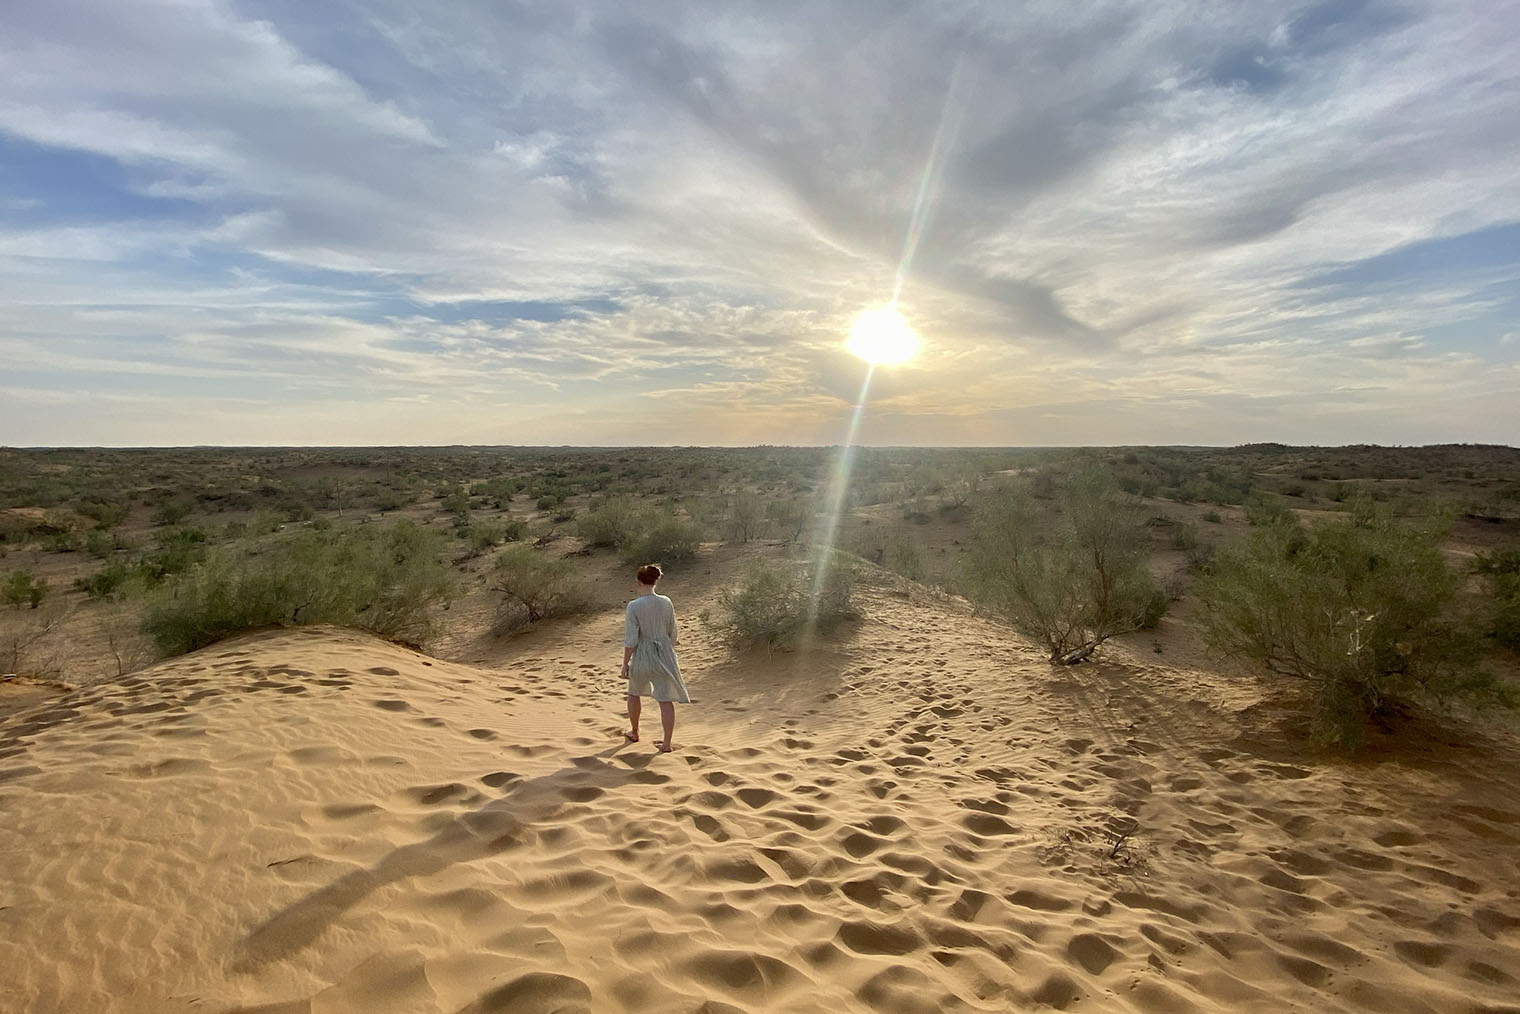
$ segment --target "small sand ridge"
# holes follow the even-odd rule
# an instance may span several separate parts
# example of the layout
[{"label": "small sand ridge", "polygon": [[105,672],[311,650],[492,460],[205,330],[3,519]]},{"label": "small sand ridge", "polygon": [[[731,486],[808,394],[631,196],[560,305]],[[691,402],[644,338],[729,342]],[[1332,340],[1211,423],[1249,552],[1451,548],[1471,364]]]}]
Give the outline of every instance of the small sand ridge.
[{"label": "small sand ridge", "polygon": [[869,587],[861,627],[838,645],[736,660],[694,631],[682,650],[693,696],[670,757],[619,737],[618,623],[604,616],[524,639],[490,669],[439,661],[348,631],[317,629],[258,633],[0,718],[0,1011],[538,1014],[580,1012],[1301,1011],[1520,1012],[1520,780],[1512,753],[1455,747],[1351,764],[1295,757],[1246,726],[1227,686],[1135,658],[1056,672],[1009,631],[906,593]]}]

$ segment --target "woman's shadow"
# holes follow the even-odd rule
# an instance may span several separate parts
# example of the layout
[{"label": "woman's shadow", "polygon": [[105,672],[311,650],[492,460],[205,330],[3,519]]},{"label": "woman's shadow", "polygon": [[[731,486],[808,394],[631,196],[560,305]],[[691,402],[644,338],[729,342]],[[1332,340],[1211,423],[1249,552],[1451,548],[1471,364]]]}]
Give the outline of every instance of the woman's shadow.
[{"label": "woman's shadow", "polygon": [[619,743],[596,754],[572,758],[568,767],[516,783],[502,796],[469,813],[462,814],[428,840],[396,848],[370,868],[354,871],[283,909],[250,932],[238,947],[231,968],[245,974],[296,954],[310,945],[349,909],[380,888],[403,879],[434,874],[450,866],[488,857],[518,845],[526,829],[576,802],[574,797],[587,787],[603,791],[635,781],[652,759],[649,755],[631,756],[615,764],[609,760],[627,745]]}]

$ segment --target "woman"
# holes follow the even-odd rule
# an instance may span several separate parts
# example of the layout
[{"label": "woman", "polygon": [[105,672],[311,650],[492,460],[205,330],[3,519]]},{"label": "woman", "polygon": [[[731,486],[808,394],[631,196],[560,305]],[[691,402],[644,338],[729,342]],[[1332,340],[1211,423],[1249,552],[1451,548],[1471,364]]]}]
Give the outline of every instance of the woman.
[{"label": "woman", "polygon": [[638,596],[628,603],[625,613],[625,649],[621,675],[627,678],[627,707],[632,730],[623,734],[629,742],[638,742],[642,696],[650,696],[659,702],[664,738],[656,747],[661,752],[671,752],[676,703],[691,703],[681,677],[674,649],[677,635],[673,605],[669,598],[656,592],[656,585],[663,573],[657,565],[649,564],[639,568],[636,576]]}]

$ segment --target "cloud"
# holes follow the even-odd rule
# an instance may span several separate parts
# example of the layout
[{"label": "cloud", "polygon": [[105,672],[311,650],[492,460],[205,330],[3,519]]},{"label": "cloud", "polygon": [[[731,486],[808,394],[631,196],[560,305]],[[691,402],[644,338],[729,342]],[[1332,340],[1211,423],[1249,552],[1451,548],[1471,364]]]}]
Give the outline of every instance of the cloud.
[{"label": "cloud", "polygon": [[[96,0],[24,0],[8,7],[0,98],[0,174],[11,197],[0,209],[0,345],[31,395],[26,421],[0,415],[0,441],[162,440],[192,379],[255,397],[226,416],[229,443],[300,431],[287,420],[311,415],[359,443],[396,439],[399,402],[420,442],[486,438],[501,419],[542,441],[616,442],[631,425],[654,441],[833,442],[858,389],[857,366],[837,350],[854,311],[893,295],[928,342],[920,363],[873,379],[880,440],[976,443],[1276,439],[1284,433],[1442,433],[1509,359],[1520,275],[1512,251],[1520,209],[1513,37],[1520,13],[1490,5],[1327,0],[1286,9],[1169,2],[1033,8],[976,2],[787,3],[747,9],[697,4],[433,4],[388,0],[355,7],[183,0],[123,6]],[[159,403],[91,436],[89,417],[49,408],[49,393],[83,390]],[[1472,437],[1513,434],[1519,410],[1496,397]]]}]

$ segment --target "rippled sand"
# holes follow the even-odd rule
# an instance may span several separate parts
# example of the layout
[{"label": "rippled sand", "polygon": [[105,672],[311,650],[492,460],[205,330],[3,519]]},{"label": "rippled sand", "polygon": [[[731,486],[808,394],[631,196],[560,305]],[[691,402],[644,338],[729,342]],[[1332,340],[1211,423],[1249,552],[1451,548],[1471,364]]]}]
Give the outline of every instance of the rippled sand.
[{"label": "rippled sand", "polygon": [[684,709],[673,756],[621,741],[616,618],[592,618],[522,639],[489,669],[437,661],[355,633],[323,629],[257,634],[13,712],[0,721],[0,1006],[6,1012],[515,1012],[1188,1011],[1520,1011],[1520,779],[1510,751],[1428,743],[1406,754],[1329,762],[1253,727],[1245,699],[1216,677],[1127,658],[1058,672],[1009,631],[885,586],[866,590],[866,620],[844,641],[807,652],[734,658],[693,629],[682,656],[696,704]]}]

